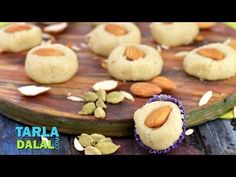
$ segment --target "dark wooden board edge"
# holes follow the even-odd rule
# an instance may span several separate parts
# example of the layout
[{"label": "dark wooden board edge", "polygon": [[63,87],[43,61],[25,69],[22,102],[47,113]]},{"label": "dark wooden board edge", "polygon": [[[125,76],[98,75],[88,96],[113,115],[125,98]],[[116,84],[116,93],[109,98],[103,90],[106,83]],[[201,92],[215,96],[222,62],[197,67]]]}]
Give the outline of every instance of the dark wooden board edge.
[{"label": "dark wooden board edge", "polygon": [[[0,99],[0,112],[4,115],[18,122],[33,126],[39,125],[44,126],[46,126],[50,131],[50,128],[54,126],[57,127],[60,132],[70,134],[77,134],[77,135],[85,132],[88,133],[94,133],[94,132],[103,134],[107,136],[116,137],[128,136],[133,135],[134,129],[134,125],[133,121],[129,121],[107,122],[102,120],[100,121],[83,120],[75,119],[69,119],[66,117],[59,117],[40,113],[36,113],[29,110],[5,101]],[[32,117],[33,119],[35,121],[32,121]]]}]

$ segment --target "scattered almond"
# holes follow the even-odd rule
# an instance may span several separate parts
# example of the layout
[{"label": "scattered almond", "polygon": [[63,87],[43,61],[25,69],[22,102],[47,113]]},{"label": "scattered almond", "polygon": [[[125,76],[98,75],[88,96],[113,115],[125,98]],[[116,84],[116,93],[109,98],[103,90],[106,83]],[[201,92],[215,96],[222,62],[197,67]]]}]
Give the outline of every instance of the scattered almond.
[{"label": "scattered almond", "polygon": [[68,23],[66,22],[62,22],[64,23],[58,23],[50,25],[47,26],[43,28],[43,31],[47,33],[53,34],[57,34],[62,32],[68,27]]},{"label": "scattered almond", "polygon": [[217,60],[223,60],[225,56],[223,55],[225,54],[220,51],[214,48],[202,48],[198,50],[197,53],[205,57],[212,58],[210,59]]},{"label": "scattered almond", "polygon": [[80,144],[78,139],[76,137],[74,140],[74,146],[77,151],[84,151],[84,147]]},{"label": "scattered almond", "polygon": [[231,40],[228,44],[229,46],[235,49],[236,49],[236,40]]},{"label": "scattered almond", "polygon": [[117,36],[121,36],[126,34],[127,33],[126,29],[121,26],[122,25],[112,24],[108,24],[105,26],[105,30]]},{"label": "scattered almond", "polygon": [[211,91],[207,91],[201,98],[199,102],[199,106],[202,106],[208,103],[208,102],[211,98],[213,96],[213,92]]},{"label": "scattered almond", "polygon": [[167,91],[171,91],[176,89],[176,86],[174,82],[167,78],[162,76],[158,76],[160,77],[157,77],[151,80],[151,82],[158,85],[162,90]]},{"label": "scattered almond", "polygon": [[81,47],[80,49],[76,44],[70,43],[66,44],[66,46],[70,48],[76,52],[80,51]]},{"label": "scattered almond", "polygon": [[232,40],[233,39],[230,38],[226,39],[223,43],[223,44],[228,45]]},{"label": "scattered almond", "polygon": [[86,43],[82,42],[81,44],[80,42],[80,47],[83,48],[87,48],[88,46]]},{"label": "scattered almond", "polygon": [[161,48],[165,50],[169,50],[171,48],[167,45],[161,44]]},{"label": "scattered almond", "polygon": [[131,93],[137,96],[144,97],[150,97],[154,95],[159,94],[162,92],[162,89],[158,86],[155,84],[143,82],[139,82],[141,83],[135,83],[131,85],[130,89]]},{"label": "scattered almond", "polygon": [[82,98],[74,96],[69,96],[66,98],[72,101],[79,102],[84,102],[84,100]]},{"label": "scattered almond", "polygon": [[50,91],[50,87],[45,87],[41,86],[29,85],[31,86],[27,86],[19,87],[18,90],[20,93],[26,96],[35,96],[48,91],[49,89]]},{"label": "scattered almond", "polygon": [[144,56],[144,52],[140,49],[136,47],[132,46],[128,46],[130,47],[127,47],[125,51],[125,55],[127,59],[132,61],[135,60],[140,59],[138,58],[143,58]]},{"label": "scattered almond", "polygon": [[201,29],[208,29],[212,27],[217,23],[215,22],[197,22],[198,27]]},{"label": "scattered almond", "polygon": [[160,55],[162,51],[162,50],[160,45],[157,45],[157,51]]},{"label": "scattered almond", "polygon": [[64,54],[63,52],[57,49],[52,48],[48,48],[44,47],[46,48],[41,48],[34,51],[33,54],[40,56],[63,56]]},{"label": "scattered almond", "polygon": [[102,60],[100,64],[102,68],[107,69],[108,67],[107,60]]},{"label": "scattered almond", "polygon": [[161,107],[155,110],[148,115],[145,121],[145,125],[149,127],[150,128],[158,128],[162,126],[167,120],[172,109],[170,106],[164,106],[162,107]]},{"label": "scattered almond", "polygon": [[133,96],[131,96],[133,95],[128,92],[124,91],[120,91],[124,96],[126,99],[133,101],[135,101]]},{"label": "scattered almond", "polygon": [[10,26],[6,28],[5,31],[5,32],[9,33],[13,33],[23,31],[30,30],[32,27],[30,25],[26,24],[11,24],[13,25],[8,25]]},{"label": "scattered almond", "polygon": [[191,136],[189,135],[193,134],[194,130],[193,129],[189,129],[185,131],[185,135],[187,136]]},{"label": "scattered almond", "polygon": [[184,57],[190,52],[186,51],[181,51],[177,53],[174,55],[177,57]]},{"label": "scattered almond", "polygon": [[41,140],[46,142],[47,147],[49,142],[48,139],[48,138],[41,136]]},{"label": "scattered almond", "polygon": [[115,89],[118,85],[118,81],[112,80],[103,80],[105,81],[101,81],[96,83],[91,87],[96,91],[99,91],[97,90],[102,89],[108,91]]}]

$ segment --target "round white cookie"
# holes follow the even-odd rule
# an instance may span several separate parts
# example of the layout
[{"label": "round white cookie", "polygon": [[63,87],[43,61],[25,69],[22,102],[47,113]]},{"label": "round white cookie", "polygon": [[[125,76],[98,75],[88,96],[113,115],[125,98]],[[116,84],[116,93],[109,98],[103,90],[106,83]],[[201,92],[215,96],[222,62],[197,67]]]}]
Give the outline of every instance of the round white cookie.
[{"label": "round white cookie", "polygon": [[115,48],[121,44],[124,43],[140,44],[141,40],[141,35],[140,31],[136,25],[132,23],[105,23],[96,27],[93,31],[89,33],[88,37],[89,37],[88,45],[93,52],[100,55],[104,56],[108,56],[114,48]]},{"label": "round white cookie", "polygon": [[12,52],[18,52],[26,50],[36,46],[40,44],[42,40],[42,36],[41,38],[42,33],[40,28],[34,25],[23,23],[14,23],[9,25],[8,25],[0,29],[0,47],[3,51]]},{"label": "round white cookie", "polygon": [[[173,145],[176,140],[178,140],[182,132],[182,130],[183,122],[182,122],[180,110],[176,104],[166,101],[157,101],[145,105],[134,113],[134,118],[135,126],[137,133],[139,136],[143,144],[155,150],[163,150],[168,148]],[[150,114],[155,110],[164,106],[170,106],[172,109],[167,120],[161,127],[157,128],[149,128],[149,127],[145,125],[145,121],[149,114]]]},{"label": "round white cookie", "polygon": [[34,48],[28,52],[25,63],[25,71],[29,77],[37,82],[42,83],[48,84],[55,83],[60,83],[68,80],[73,76],[74,76],[77,71],[79,66],[77,56],[74,51],[73,51],[69,48],[63,45],[59,44],[50,44],[52,45],[39,46]]},{"label": "round white cookie", "polygon": [[150,26],[152,35],[156,42],[162,44],[162,45],[166,45],[171,47],[183,45],[187,45],[191,43],[198,34],[199,32],[199,28],[197,24],[196,23],[186,22],[178,22],[168,23],[156,22],[152,22]]},{"label": "round white cookie", "polygon": [[[232,48],[224,44],[218,43],[212,43],[214,44],[209,44],[195,49],[187,54],[184,59],[183,64],[184,70],[189,74],[197,77],[201,79],[212,80],[220,80],[229,78],[235,76],[236,72],[236,51]],[[210,57],[203,56],[199,54],[199,50],[204,49],[210,49],[215,49],[220,52],[224,56],[222,60],[217,60],[213,59]]]},{"label": "round white cookie", "polygon": [[[108,63],[108,70],[111,75],[115,78],[119,80],[136,81],[144,81],[149,80],[157,76],[161,73],[163,65],[163,61],[161,56],[160,55],[157,51],[157,50],[151,47],[144,45],[122,44],[113,50],[109,56],[107,61]],[[137,50],[142,53],[143,53],[143,56],[134,60],[129,60],[126,54],[128,48],[133,48]]]}]

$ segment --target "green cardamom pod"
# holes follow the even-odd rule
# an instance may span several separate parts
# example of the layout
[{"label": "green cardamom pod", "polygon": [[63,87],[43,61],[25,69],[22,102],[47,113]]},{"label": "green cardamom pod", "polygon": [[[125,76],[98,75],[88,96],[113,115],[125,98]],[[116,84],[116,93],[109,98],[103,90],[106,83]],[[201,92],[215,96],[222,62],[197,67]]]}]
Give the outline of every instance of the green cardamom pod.
[{"label": "green cardamom pod", "polygon": [[93,114],[96,108],[95,104],[93,102],[89,102],[91,103],[88,103],[83,106],[81,111],[79,111],[79,114],[84,115],[86,115]]},{"label": "green cardamom pod", "polygon": [[97,144],[100,140],[105,138],[105,136],[101,134],[95,133],[90,135]]},{"label": "green cardamom pod", "polygon": [[104,138],[103,138],[99,140],[99,143],[104,142],[112,142],[112,139],[108,137]]},{"label": "green cardamom pod", "polygon": [[97,94],[98,98],[99,99],[101,99],[104,103],[106,100],[106,91],[103,89],[99,89],[96,94]]},{"label": "green cardamom pod", "polygon": [[94,140],[90,135],[83,133],[79,136],[79,142],[83,147],[92,146],[96,144]]},{"label": "green cardamom pod", "polygon": [[95,147],[91,146],[87,146],[85,149],[85,155],[102,155],[102,153]]},{"label": "green cardamom pod", "polygon": [[101,153],[105,155],[115,153],[113,152],[117,151],[120,146],[121,145],[117,145],[111,142],[100,142],[96,144],[95,147],[99,150],[100,150]]},{"label": "green cardamom pod", "polygon": [[95,102],[98,98],[97,94],[93,92],[89,91],[89,92],[84,93],[82,97],[85,102]]},{"label": "green cardamom pod", "polygon": [[96,104],[97,107],[102,107],[100,108],[106,109],[107,107],[105,103],[100,99],[98,99],[95,104]]},{"label": "green cardamom pod", "polygon": [[100,107],[97,107],[94,112],[94,116],[99,119],[104,119],[106,115],[105,111]]},{"label": "green cardamom pod", "polygon": [[106,99],[107,102],[112,104],[116,104],[122,102],[124,99],[124,95],[120,92],[116,91],[112,91],[114,92],[109,92],[111,93],[107,94]]}]

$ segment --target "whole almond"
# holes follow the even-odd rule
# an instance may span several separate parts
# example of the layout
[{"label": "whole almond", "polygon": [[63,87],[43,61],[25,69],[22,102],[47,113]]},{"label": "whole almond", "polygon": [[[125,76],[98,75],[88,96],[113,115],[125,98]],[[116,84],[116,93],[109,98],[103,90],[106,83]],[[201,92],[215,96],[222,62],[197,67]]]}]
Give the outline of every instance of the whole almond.
[{"label": "whole almond", "polygon": [[215,25],[217,23],[215,22],[197,22],[198,27],[201,29],[208,29]]},{"label": "whole almond", "polygon": [[158,85],[162,90],[167,91],[171,91],[176,89],[176,86],[174,82],[169,79],[165,77],[160,76],[158,77],[157,77],[151,80],[151,82]]},{"label": "whole almond", "polygon": [[164,106],[162,107],[161,107],[155,110],[148,115],[145,121],[145,125],[149,127],[150,128],[158,128],[162,126],[167,120],[172,109],[170,106]]},{"label": "whole almond", "polygon": [[236,40],[231,40],[233,41],[230,41],[228,45],[233,48],[236,49]]},{"label": "whole almond", "polygon": [[162,91],[162,89],[158,86],[156,84],[141,82],[140,83],[136,83],[131,85],[130,90],[132,94],[140,97],[150,97],[156,94],[160,94]]},{"label": "whole almond", "polygon": [[130,47],[127,47],[125,51],[125,55],[127,59],[132,61],[135,60],[140,59],[138,58],[143,58],[144,56],[144,52],[140,49],[136,47],[132,46],[128,46]]},{"label": "whole almond", "polygon": [[198,50],[197,53],[203,56],[210,58],[214,60],[223,60],[225,56],[223,55],[225,54],[220,51],[214,48],[202,48]]},{"label": "whole almond", "polygon": [[64,54],[64,53],[57,49],[51,48],[41,48],[39,49],[34,51],[33,54],[40,56],[63,56]]},{"label": "whole almond", "polygon": [[122,25],[112,24],[108,24],[105,26],[105,30],[117,36],[121,36],[126,34],[127,33],[126,29],[121,26]]},{"label": "whole almond", "polygon": [[26,24],[14,24],[12,25],[11,25],[5,29],[5,32],[10,33],[18,32],[21,31],[30,30],[31,28],[31,26]]}]

